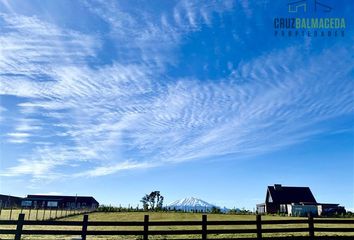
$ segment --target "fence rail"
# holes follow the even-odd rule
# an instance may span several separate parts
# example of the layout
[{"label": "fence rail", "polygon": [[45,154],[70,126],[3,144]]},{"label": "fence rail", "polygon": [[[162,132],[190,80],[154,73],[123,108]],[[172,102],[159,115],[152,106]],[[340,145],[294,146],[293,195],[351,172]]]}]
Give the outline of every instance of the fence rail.
[{"label": "fence rail", "polygon": [[[207,235],[216,234],[253,234],[257,237],[243,238],[239,238],[232,236],[234,238],[218,238],[221,239],[255,239],[259,240],[264,239],[322,239],[354,239],[354,220],[352,219],[314,219],[311,216],[306,219],[276,220],[262,220],[261,216],[257,215],[256,220],[234,221],[207,221],[207,215],[203,215],[201,221],[149,221],[149,215],[144,215],[144,221],[119,221],[115,222],[109,221],[89,221],[87,213],[83,217],[83,221],[45,221],[25,220],[25,214],[19,214],[18,220],[0,220],[0,226],[7,225],[15,225],[17,229],[0,229],[0,236],[3,234],[11,234],[15,236],[14,240],[20,240],[22,235],[73,235],[80,236],[82,240],[86,240],[86,236],[94,235],[99,236],[107,235],[126,236],[130,235],[137,236],[142,236],[143,240],[148,240],[149,236],[162,235],[166,236],[177,235],[197,235],[204,239],[211,239]],[[25,226],[39,226],[37,225],[60,226],[79,226],[82,230],[58,230],[38,229],[30,230],[22,228]],[[200,226],[202,229],[192,230],[151,230],[150,226]],[[142,227],[141,230],[87,230],[92,226],[107,226],[111,227],[118,226],[125,226]],[[304,233],[308,236],[274,237],[267,237],[262,235],[270,233]],[[252,226],[256,228],[232,229],[208,229],[208,226],[226,226],[233,226]],[[282,227],[272,228],[264,228],[264,226],[284,225],[285,224],[306,224],[308,227],[296,227],[286,228]],[[320,232],[334,233],[343,232],[351,234],[346,236],[315,236]],[[335,224],[336,227],[325,227],[329,224]],[[337,227],[342,224],[348,227]],[[324,223],[324,227],[316,227]]]}]

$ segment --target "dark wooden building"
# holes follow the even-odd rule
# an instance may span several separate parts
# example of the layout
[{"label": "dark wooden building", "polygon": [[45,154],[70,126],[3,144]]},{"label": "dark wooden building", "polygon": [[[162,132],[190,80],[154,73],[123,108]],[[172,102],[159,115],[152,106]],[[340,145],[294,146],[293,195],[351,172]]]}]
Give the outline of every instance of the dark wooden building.
[{"label": "dark wooden building", "polygon": [[70,196],[50,195],[27,195],[27,197],[22,199],[21,203],[22,207],[47,208],[69,208],[73,209],[86,208],[96,209],[99,205],[98,201],[96,201],[94,197],[88,196]]},{"label": "dark wooden building", "polygon": [[17,197],[9,195],[4,195],[0,194],[0,208],[16,208],[21,206],[22,197]]},{"label": "dark wooden building", "polygon": [[257,204],[257,212],[261,214],[264,213],[288,213],[288,204],[298,204],[310,206],[311,205],[316,206],[317,204],[316,200],[313,195],[309,187],[295,187],[283,186],[280,184],[276,184],[273,186],[269,186],[267,187],[265,203]]}]

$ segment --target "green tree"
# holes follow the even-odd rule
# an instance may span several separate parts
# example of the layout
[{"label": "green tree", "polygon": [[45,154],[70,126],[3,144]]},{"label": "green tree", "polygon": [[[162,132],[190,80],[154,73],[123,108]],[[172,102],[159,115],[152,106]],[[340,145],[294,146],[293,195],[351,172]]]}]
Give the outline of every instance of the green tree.
[{"label": "green tree", "polygon": [[149,194],[147,194],[142,198],[140,202],[142,202],[144,210],[146,211],[151,210],[153,211],[158,210],[162,210],[164,197],[160,194],[160,191],[154,191]]},{"label": "green tree", "polygon": [[164,198],[160,193],[159,191],[156,191],[155,198],[156,196],[156,210],[162,210],[163,206],[163,202]]},{"label": "green tree", "polygon": [[144,211],[148,211],[149,207],[149,196],[147,193],[141,200],[140,202],[142,202]]}]

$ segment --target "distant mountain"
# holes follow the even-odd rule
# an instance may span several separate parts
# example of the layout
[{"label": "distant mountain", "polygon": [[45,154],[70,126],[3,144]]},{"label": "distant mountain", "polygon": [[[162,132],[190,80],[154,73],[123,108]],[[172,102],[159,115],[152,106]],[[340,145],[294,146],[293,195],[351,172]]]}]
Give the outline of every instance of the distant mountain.
[{"label": "distant mountain", "polygon": [[167,208],[173,210],[173,209],[185,211],[196,211],[207,212],[211,211],[213,207],[215,207],[220,209],[224,212],[229,210],[225,208],[221,208],[215,205],[209,203],[200,199],[192,197],[188,197],[190,198],[186,198],[179,200],[175,201],[167,205]]}]

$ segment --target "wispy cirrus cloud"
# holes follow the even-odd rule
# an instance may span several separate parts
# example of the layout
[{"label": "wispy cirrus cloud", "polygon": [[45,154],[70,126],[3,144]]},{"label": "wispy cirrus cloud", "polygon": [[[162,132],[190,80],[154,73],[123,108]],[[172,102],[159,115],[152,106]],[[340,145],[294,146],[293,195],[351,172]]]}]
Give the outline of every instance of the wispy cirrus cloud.
[{"label": "wispy cirrus cloud", "polygon": [[[2,26],[2,36],[0,36],[1,49],[0,56],[0,76],[2,81],[0,83],[1,94],[9,94],[21,97],[34,97],[38,96],[42,97],[47,93],[43,92],[51,87],[53,81],[55,81],[55,74],[54,70],[58,67],[77,65],[82,65],[88,57],[92,57],[95,53],[95,49],[99,47],[99,41],[93,36],[89,36],[70,30],[64,30],[52,24],[41,21],[36,17],[29,17],[18,15],[0,14],[0,18],[5,22]],[[17,85],[16,91],[14,91],[13,85]]]},{"label": "wispy cirrus cloud", "polygon": [[40,131],[42,128],[41,123],[36,119],[30,119],[22,118],[24,119],[20,119],[17,126],[15,128],[16,131],[21,132],[31,132]]},{"label": "wispy cirrus cloud", "polygon": [[[4,115],[7,110],[7,109],[3,107],[0,105],[0,122],[4,119]],[[1,105],[1,101],[0,103]]]},{"label": "wispy cirrus cloud", "polygon": [[[336,46],[318,53],[309,59],[301,55],[302,47],[290,47],[282,50],[270,51],[265,54],[229,67],[233,73],[222,79],[200,81],[197,77],[169,77],[165,67],[179,60],[173,52],[183,43],[185,35],[199,30],[202,25],[213,26],[213,14],[232,8],[232,4],[227,2],[208,5],[183,1],[175,5],[169,12],[149,13],[142,11],[125,11],[117,3],[98,1],[95,5],[85,4],[110,26],[109,37],[115,40],[117,50],[123,57],[118,57],[109,64],[92,67],[86,60],[96,56],[101,44],[99,38],[64,29],[46,23],[35,17],[0,15],[5,21],[5,32],[0,39],[4,47],[0,57],[0,94],[21,97],[21,102],[15,106],[27,121],[17,122],[6,135],[14,140],[27,140],[35,135],[48,136],[29,153],[24,154],[16,166],[10,167],[3,171],[2,176],[30,175],[35,180],[46,178],[54,179],[64,175],[78,177],[98,177],[122,171],[148,168],[187,161],[200,160],[228,155],[240,156],[261,154],[306,141],[316,135],[327,131],[318,124],[327,120],[353,113],[351,72],[353,59],[346,49]],[[326,59],[337,58],[336,69]]]},{"label": "wispy cirrus cloud", "polygon": [[30,137],[30,134],[25,132],[12,132],[14,133],[9,133],[7,134],[8,140],[8,142],[13,143],[24,143],[28,142],[28,138]]},{"label": "wispy cirrus cloud", "polygon": [[38,119],[25,118],[21,118],[18,120],[13,122],[17,122],[16,124],[14,123],[12,124],[14,129],[13,128],[14,132],[6,133],[7,141],[11,143],[16,143],[20,144],[29,142],[30,138],[34,137],[35,136],[40,137],[40,135],[42,128],[41,124]]},{"label": "wispy cirrus cloud", "polygon": [[75,177],[95,177],[113,174],[122,171],[128,170],[147,169],[149,168],[158,166],[160,164],[155,163],[141,162],[129,161],[125,161],[112,165],[107,165],[98,167],[91,170],[86,171],[76,174]]},{"label": "wispy cirrus cloud", "polygon": [[[159,148],[160,158],[169,161],[182,161],[228,154],[258,154],[274,150],[304,141],[315,135],[327,131],[314,125],[326,120],[351,113],[354,105],[350,102],[352,83],[346,80],[350,74],[353,66],[347,65],[351,58],[344,49],[338,49],[333,52],[326,52],[310,60],[306,60],[301,57],[296,59],[298,49],[294,48],[283,52],[273,53],[258,58],[246,64],[240,64],[235,72],[229,78],[217,83],[211,82],[201,84],[197,81],[181,81],[169,88],[155,104],[151,114],[146,115],[142,125],[138,125],[134,134],[134,144],[147,151]],[[327,63],[326,59],[339,52],[343,53],[342,60],[338,65],[343,70],[339,75],[336,69],[329,67],[324,67]],[[294,69],[277,68],[282,65],[294,67]],[[284,62],[285,56],[292,56],[291,60]],[[316,80],[321,77],[321,81]]]},{"label": "wispy cirrus cloud", "polygon": [[179,61],[176,57],[176,52],[183,41],[186,34],[200,30],[205,25],[210,25],[214,14],[219,14],[232,9],[234,5],[233,1],[212,1],[202,4],[197,1],[183,1],[171,2],[171,8],[167,9],[162,9],[156,8],[155,11],[151,11],[150,4],[140,4],[138,9],[133,5],[129,6],[113,1],[106,1],[99,0],[95,1],[86,1],[87,7],[95,14],[109,24],[110,28],[109,35],[115,43],[115,46],[119,55],[117,57],[119,61],[131,63],[137,63],[153,68],[156,72],[165,69],[169,65],[175,65]]}]

